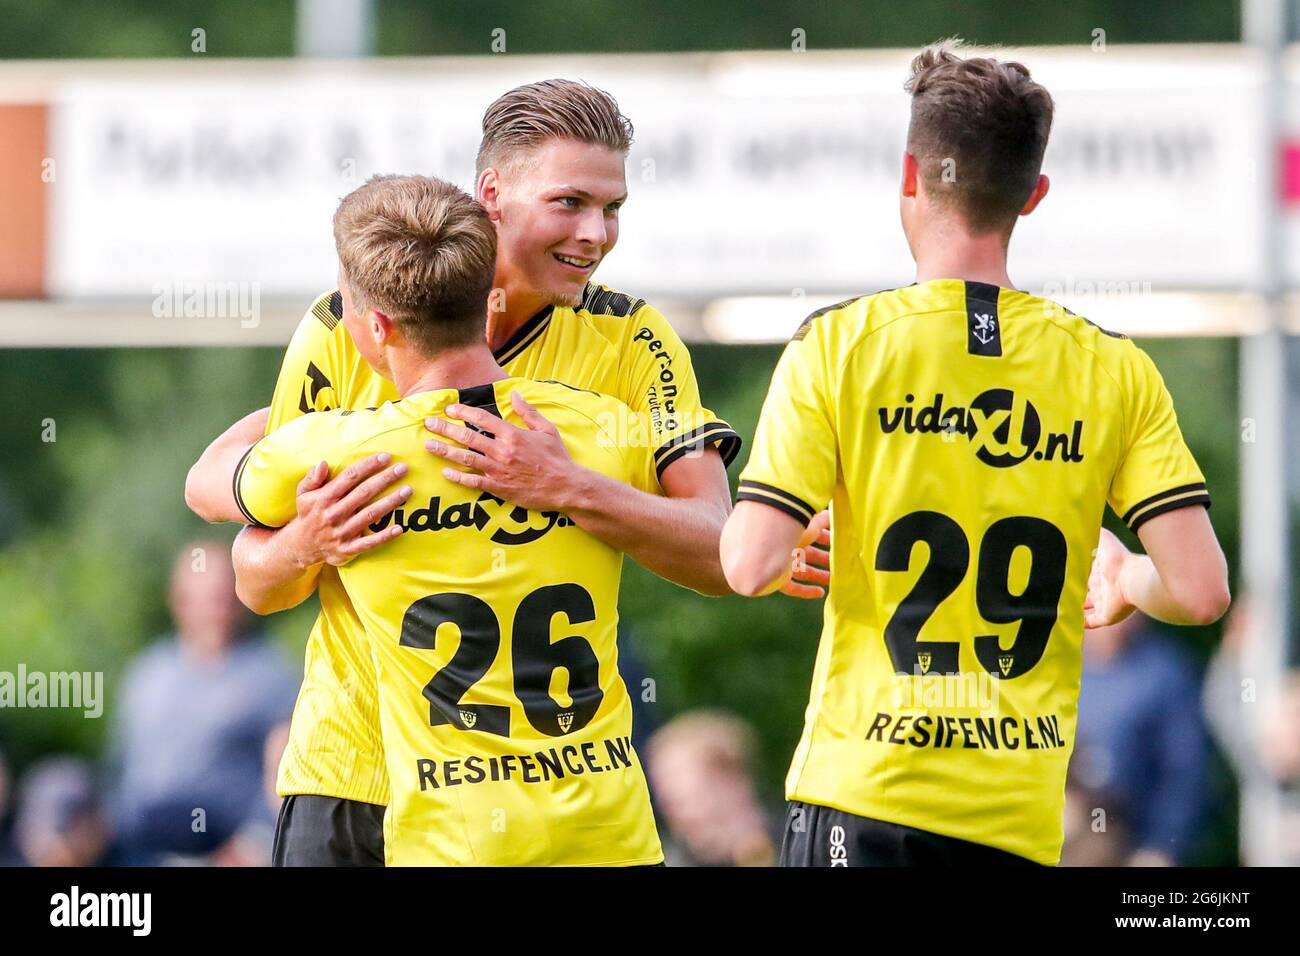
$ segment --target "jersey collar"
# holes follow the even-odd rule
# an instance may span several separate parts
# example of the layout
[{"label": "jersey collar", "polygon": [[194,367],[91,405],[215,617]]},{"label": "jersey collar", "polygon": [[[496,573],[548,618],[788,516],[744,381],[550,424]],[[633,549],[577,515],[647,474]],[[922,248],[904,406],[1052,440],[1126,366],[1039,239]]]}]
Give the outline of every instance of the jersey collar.
[{"label": "jersey collar", "polygon": [[501,417],[496,402],[494,383],[486,383],[481,385],[458,389],[458,403],[464,405],[486,410],[497,417]]},{"label": "jersey collar", "polygon": [[529,319],[499,348],[492,351],[497,363],[503,366],[517,357],[541,334],[549,323],[555,306],[547,305]]}]

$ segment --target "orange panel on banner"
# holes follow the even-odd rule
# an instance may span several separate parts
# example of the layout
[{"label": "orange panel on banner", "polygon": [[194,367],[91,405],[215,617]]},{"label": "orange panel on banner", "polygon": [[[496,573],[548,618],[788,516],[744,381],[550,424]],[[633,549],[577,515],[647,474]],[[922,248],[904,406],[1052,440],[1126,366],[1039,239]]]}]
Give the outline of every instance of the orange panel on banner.
[{"label": "orange panel on banner", "polygon": [[41,298],[45,292],[45,263],[47,179],[54,172],[46,173],[46,105],[0,103],[0,164],[0,234],[0,298]]}]

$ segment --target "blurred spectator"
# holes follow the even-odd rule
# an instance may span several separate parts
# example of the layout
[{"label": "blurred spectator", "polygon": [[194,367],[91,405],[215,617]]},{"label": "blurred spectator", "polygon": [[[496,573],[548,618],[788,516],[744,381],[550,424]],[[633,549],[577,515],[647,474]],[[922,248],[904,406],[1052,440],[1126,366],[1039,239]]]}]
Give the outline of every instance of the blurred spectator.
[{"label": "blurred spectator", "polygon": [[1109,867],[1126,865],[1130,854],[1130,837],[1121,820],[1112,819],[1105,808],[1114,805],[1114,798],[1080,784],[1071,775],[1066,784],[1064,819],[1064,841],[1059,865],[1069,867]]},{"label": "blurred spectator", "polygon": [[110,851],[110,831],[91,768],[81,758],[52,756],[29,767],[18,788],[17,810],[14,830],[20,863],[38,867],[80,867],[114,865],[123,861],[112,858]]},{"label": "blurred spectator", "polygon": [[216,542],[193,542],[181,551],[173,570],[169,601],[177,629],[175,636],[152,645],[129,665],[119,693],[112,763],[115,769],[114,817],[125,845],[143,852],[192,856],[219,851],[248,824],[267,816],[262,782],[265,741],[272,728],[290,717],[298,683],[275,648],[262,639],[240,636],[246,618],[234,592],[234,577],[227,546]]},{"label": "blurred spectator", "polygon": [[1084,660],[1079,707],[1077,741],[1071,772],[1078,786],[1098,797],[1096,807],[1104,810],[1108,829],[1119,824],[1129,841],[1123,861],[1130,865],[1184,865],[1198,836],[1206,810],[1209,743],[1199,706],[1201,690],[1197,674],[1179,650],[1152,629],[1147,618],[1136,612],[1120,624],[1086,632],[1083,644]]},{"label": "blurred spectator", "polygon": [[644,753],[650,736],[658,729],[655,682],[650,676],[637,648],[638,642],[636,636],[621,618],[618,625],[618,668],[631,700],[633,716],[632,731],[632,743],[637,753]]},{"label": "blurred spectator", "polygon": [[17,852],[12,843],[9,812],[10,782],[9,772],[7,763],[2,752],[0,752],[0,867],[17,865],[21,862],[17,856]]},{"label": "blurred spectator", "polygon": [[1243,686],[1244,660],[1251,638],[1250,632],[1254,624],[1249,598],[1239,595],[1225,620],[1223,637],[1207,668],[1204,691],[1204,706],[1209,726],[1243,784],[1252,776],[1264,771],[1251,740],[1250,729],[1243,712],[1245,690]]},{"label": "blurred spectator", "polygon": [[263,751],[263,776],[262,789],[265,809],[273,821],[278,815],[282,800],[277,791],[278,768],[289,740],[290,725],[287,720],[271,728],[264,742]]},{"label": "blurred spectator", "polygon": [[1268,708],[1260,737],[1260,756],[1266,770],[1281,783],[1291,785],[1300,784],[1300,673],[1288,672],[1282,679],[1277,701]]},{"label": "blurred spectator", "polygon": [[777,847],[773,819],[764,812],[756,797],[750,773],[755,738],[749,726],[733,716],[718,712],[696,711],[675,718],[652,735],[646,751],[652,786],[669,831],[663,842],[668,866],[769,866],[775,863]]},{"label": "blurred spectator", "polygon": [[1259,686],[1258,663],[1247,663],[1260,651],[1256,643],[1268,622],[1247,595],[1239,596],[1226,621],[1223,639],[1207,670],[1203,705],[1212,731],[1237,776],[1241,791],[1240,838],[1242,856],[1246,863],[1265,861],[1300,865],[1300,675],[1294,672],[1284,675],[1275,697]]},{"label": "blurred spectator", "polygon": [[284,722],[272,727],[263,743],[262,786],[262,800],[234,836],[221,846],[210,860],[215,866],[270,866],[276,820],[282,800],[277,793],[276,784],[278,768],[288,741],[290,723]]}]

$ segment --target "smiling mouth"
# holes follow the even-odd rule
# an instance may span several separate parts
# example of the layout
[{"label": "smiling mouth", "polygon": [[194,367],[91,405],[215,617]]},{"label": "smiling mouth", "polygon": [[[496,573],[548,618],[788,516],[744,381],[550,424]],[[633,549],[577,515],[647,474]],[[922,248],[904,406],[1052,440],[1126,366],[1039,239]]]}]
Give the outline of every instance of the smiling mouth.
[{"label": "smiling mouth", "polygon": [[555,259],[561,263],[572,268],[583,271],[587,271],[593,268],[598,260],[557,254],[553,254]]}]

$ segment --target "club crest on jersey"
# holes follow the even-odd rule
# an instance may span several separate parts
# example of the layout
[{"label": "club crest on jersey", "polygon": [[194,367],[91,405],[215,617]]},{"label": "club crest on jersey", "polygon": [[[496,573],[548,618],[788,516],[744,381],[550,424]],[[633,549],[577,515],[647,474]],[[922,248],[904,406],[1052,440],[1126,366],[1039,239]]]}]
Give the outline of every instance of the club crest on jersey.
[{"label": "club crest on jersey", "polygon": [[882,433],[935,434],[950,442],[957,435],[962,435],[974,446],[976,457],[987,466],[1003,468],[1016,465],[1030,458],[1041,461],[1081,462],[1084,458],[1082,447],[1083,421],[1075,420],[1069,433],[1045,430],[1038,409],[1027,399],[1004,387],[984,390],[966,406],[946,403],[944,393],[936,393],[929,404],[917,406],[914,394],[907,394],[902,405],[891,408],[883,406],[877,409]]},{"label": "club crest on jersey", "polygon": [[507,503],[492,494],[483,492],[476,501],[459,501],[443,507],[440,495],[430,498],[427,506],[409,511],[405,508],[398,508],[369,526],[370,531],[377,533],[393,522],[408,532],[439,531],[470,527],[488,535],[491,542],[504,545],[526,544],[538,540],[553,528],[570,526],[572,521],[557,511],[533,511]]},{"label": "club crest on jersey", "polygon": [[557,715],[558,724],[562,732],[568,733],[573,723],[574,716],[573,712],[562,712]]},{"label": "club crest on jersey", "polygon": [[327,376],[313,363],[309,362],[305,371],[302,391],[300,396],[299,409],[304,415],[317,411],[328,411],[335,407],[333,387]]},{"label": "club crest on jersey", "polygon": [[466,729],[472,729],[477,721],[477,714],[474,710],[459,709],[459,716]]},{"label": "club crest on jersey", "polygon": [[1014,661],[1014,657],[1011,655],[1000,655],[998,658],[998,662],[1001,672],[1004,677],[1009,673]]},{"label": "club crest on jersey", "polygon": [[922,674],[928,673],[929,668],[932,660],[932,656],[930,652],[919,652],[917,658]]}]

